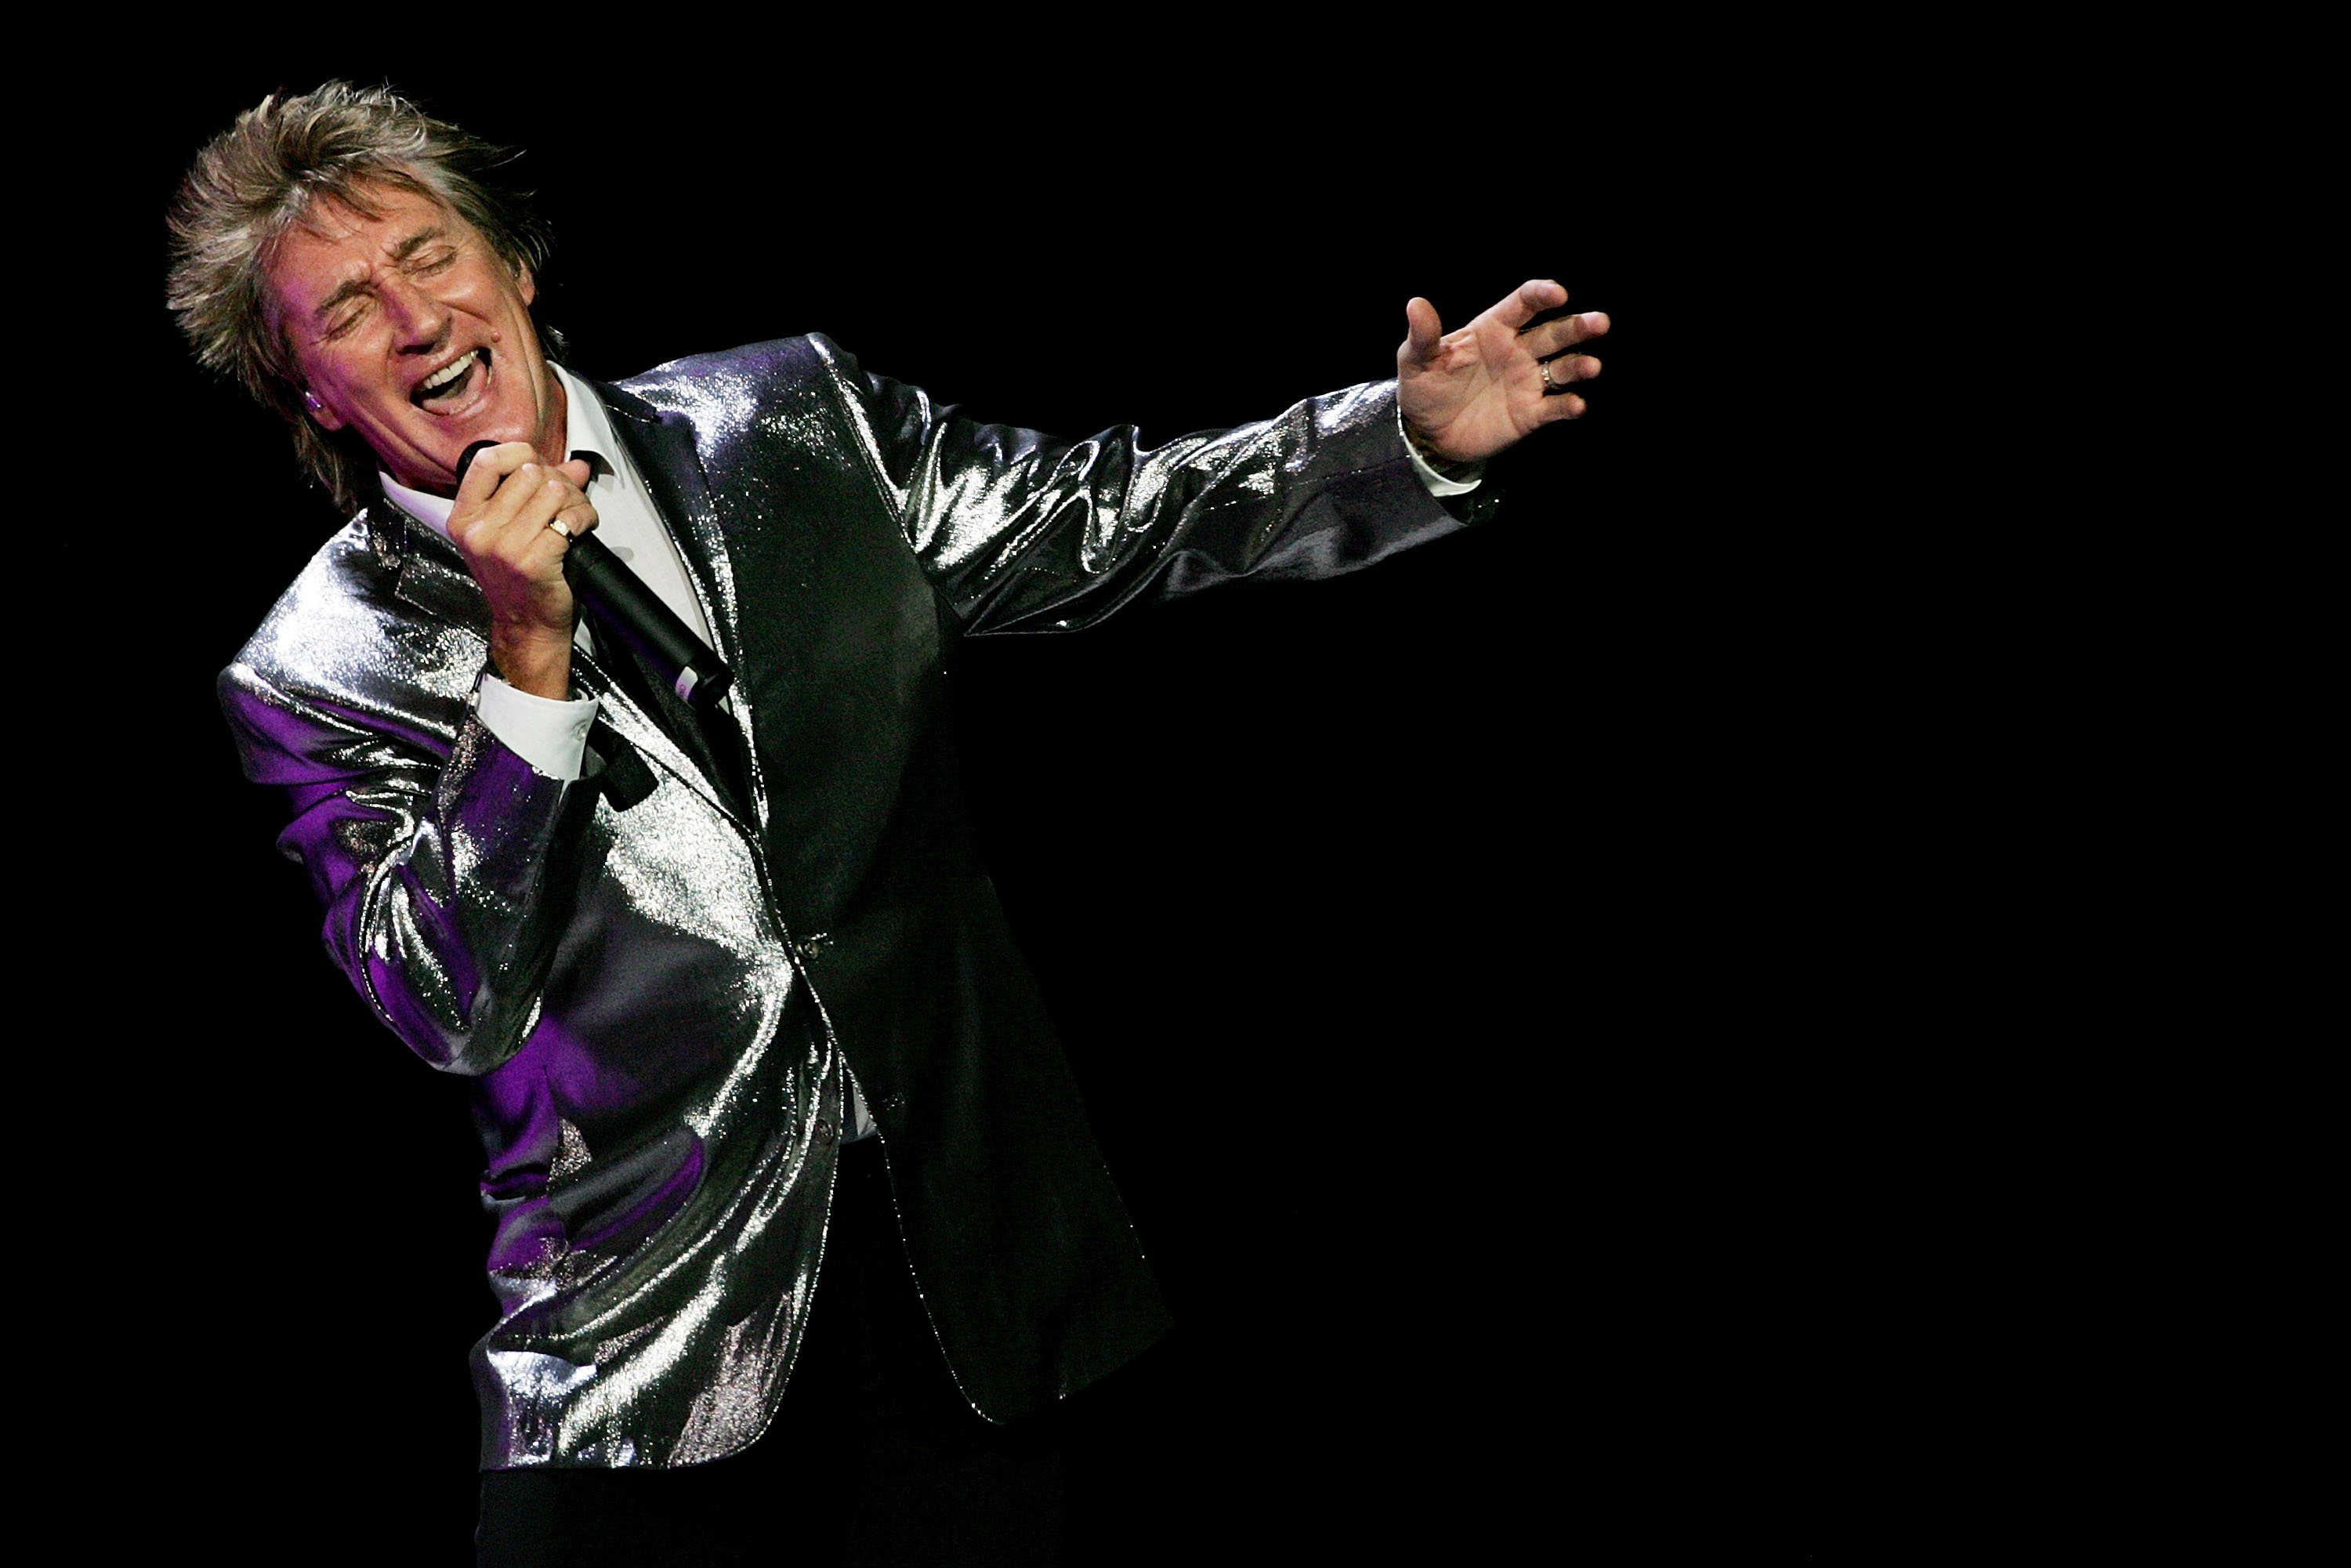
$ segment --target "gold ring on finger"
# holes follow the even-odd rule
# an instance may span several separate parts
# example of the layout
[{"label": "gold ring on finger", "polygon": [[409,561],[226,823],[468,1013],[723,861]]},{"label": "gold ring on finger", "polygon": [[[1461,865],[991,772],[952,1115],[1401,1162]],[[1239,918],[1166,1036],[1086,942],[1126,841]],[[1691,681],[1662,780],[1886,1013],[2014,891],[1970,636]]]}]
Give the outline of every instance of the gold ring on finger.
[{"label": "gold ring on finger", "polygon": [[569,539],[574,537],[570,528],[559,517],[549,520],[546,527]]}]

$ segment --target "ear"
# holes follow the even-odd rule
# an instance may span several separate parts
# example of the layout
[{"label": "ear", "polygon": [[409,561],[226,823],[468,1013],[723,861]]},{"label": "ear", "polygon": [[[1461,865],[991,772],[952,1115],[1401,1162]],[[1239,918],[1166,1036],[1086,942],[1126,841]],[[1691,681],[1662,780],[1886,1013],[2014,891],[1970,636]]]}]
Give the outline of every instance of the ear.
[{"label": "ear", "polygon": [[519,295],[527,308],[535,303],[536,292],[535,278],[528,265],[517,263],[517,267]]},{"label": "ear", "polygon": [[344,428],[346,422],[339,413],[306,389],[302,394],[305,407],[313,422],[326,431],[336,432]]}]

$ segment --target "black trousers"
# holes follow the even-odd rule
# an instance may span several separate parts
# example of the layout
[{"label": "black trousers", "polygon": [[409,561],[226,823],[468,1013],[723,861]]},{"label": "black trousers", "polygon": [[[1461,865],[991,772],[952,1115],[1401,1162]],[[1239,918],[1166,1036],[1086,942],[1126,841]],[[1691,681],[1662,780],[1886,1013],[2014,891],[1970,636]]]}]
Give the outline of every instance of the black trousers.
[{"label": "black trousers", "polygon": [[985,1423],[956,1393],[919,1302],[897,1233],[880,1143],[870,1139],[844,1147],[830,1240],[806,1340],[776,1421],[747,1451],[705,1465],[669,1470],[509,1469],[483,1475],[477,1568],[599,1568],[605,1564],[720,1568],[786,1563],[847,1565],[959,1564],[1050,1568],[1061,1563],[1068,1502],[1063,1416],[1059,1409],[1002,1427]]}]

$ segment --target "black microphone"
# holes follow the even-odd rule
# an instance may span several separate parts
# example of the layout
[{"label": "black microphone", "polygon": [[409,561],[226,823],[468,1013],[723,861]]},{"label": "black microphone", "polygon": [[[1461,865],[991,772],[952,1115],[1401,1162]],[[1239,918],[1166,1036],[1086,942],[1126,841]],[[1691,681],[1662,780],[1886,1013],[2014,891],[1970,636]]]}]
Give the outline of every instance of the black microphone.
[{"label": "black microphone", "polygon": [[[618,556],[591,532],[571,536],[564,564],[564,573],[576,596],[619,638],[651,662],[672,684],[678,696],[691,706],[705,707],[715,703],[733,685],[733,672]],[[498,444],[486,439],[466,446],[455,468],[460,484],[477,454]]]}]

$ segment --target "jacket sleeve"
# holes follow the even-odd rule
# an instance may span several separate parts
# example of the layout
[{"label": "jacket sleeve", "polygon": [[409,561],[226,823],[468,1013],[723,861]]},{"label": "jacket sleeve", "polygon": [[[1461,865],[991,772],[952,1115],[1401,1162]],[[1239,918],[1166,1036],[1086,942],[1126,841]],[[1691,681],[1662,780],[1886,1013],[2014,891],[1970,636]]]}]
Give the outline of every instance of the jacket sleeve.
[{"label": "jacket sleeve", "polygon": [[1301,402],[1271,419],[1144,448],[1132,425],[1072,443],[972,419],[917,389],[862,371],[853,358],[821,338],[869,462],[896,505],[906,538],[968,633],[1071,630],[1087,626],[1137,599],[1175,597],[1220,581],[1319,579],[1365,567],[1401,549],[1454,530],[1491,504],[1480,496],[1458,517],[1429,493],[1411,465],[1398,425],[1394,382],[1373,383]]},{"label": "jacket sleeve", "polygon": [[306,867],[325,913],[323,937],[328,952],[382,1021],[433,1066],[463,1073],[484,1073],[512,1056],[537,1019],[538,991],[563,915],[549,904],[569,882],[556,871],[567,816],[591,789],[543,776],[499,741],[466,706],[450,733],[444,706],[395,679],[362,683],[350,674],[362,661],[340,660],[334,680],[297,684],[266,658],[269,627],[220,678],[219,692],[248,778],[286,789],[294,814],[277,846]]}]

